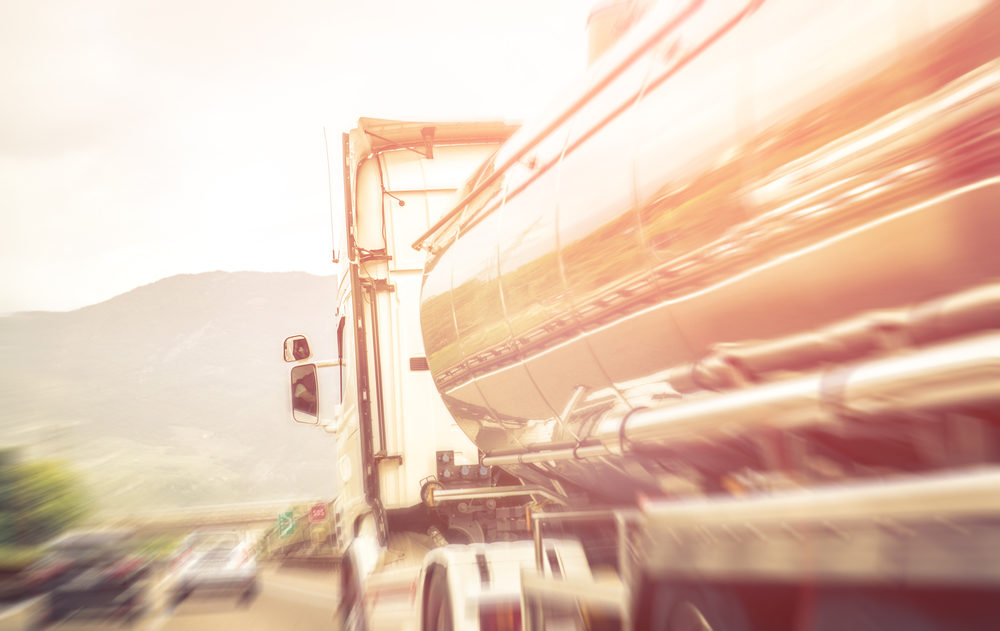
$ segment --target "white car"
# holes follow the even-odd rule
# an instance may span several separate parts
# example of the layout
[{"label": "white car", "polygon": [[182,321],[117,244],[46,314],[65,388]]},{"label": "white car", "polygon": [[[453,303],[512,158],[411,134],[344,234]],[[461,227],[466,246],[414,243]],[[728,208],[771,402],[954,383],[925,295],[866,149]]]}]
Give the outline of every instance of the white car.
[{"label": "white car", "polygon": [[197,532],[188,536],[172,559],[167,578],[168,603],[173,608],[194,594],[213,596],[237,595],[241,604],[248,605],[257,593],[258,570],[252,545],[236,532]]}]

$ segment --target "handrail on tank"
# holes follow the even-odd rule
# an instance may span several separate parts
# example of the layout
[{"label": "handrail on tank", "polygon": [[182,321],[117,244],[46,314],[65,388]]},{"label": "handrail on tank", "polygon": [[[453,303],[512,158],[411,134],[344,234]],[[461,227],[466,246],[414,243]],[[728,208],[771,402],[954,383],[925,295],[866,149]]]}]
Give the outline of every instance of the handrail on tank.
[{"label": "handrail on tank", "polygon": [[[585,92],[570,104],[568,108],[528,140],[491,174],[468,193],[449,211],[413,242],[412,247],[416,250],[422,249],[425,242],[453,220],[465,205],[500,178],[503,173],[557,129],[620,75],[633,63],[676,27],[683,22],[702,4],[704,0],[692,0],[687,6],[650,35],[628,55],[613,66]],[[747,6],[752,11],[754,2]]]}]

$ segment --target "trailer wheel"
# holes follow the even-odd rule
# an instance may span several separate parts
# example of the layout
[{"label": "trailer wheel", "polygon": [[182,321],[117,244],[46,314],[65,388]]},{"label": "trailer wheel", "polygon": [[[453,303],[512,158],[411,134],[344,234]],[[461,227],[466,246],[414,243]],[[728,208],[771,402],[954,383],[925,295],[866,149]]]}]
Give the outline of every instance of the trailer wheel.
[{"label": "trailer wheel", "polygon": [[996,630],[996,607],[992,604],[995,598],[985,590],[980,594],[967,594],[963,597],[960,592],[944,590],[925,590],[913,591],[885,589],[881,591],[843,588],[828,590],[817,597],[815,607],[807,616],[803,616],[800,628],[810,631],[838,631],[842,629],[904,629],[908,631],[950,631],[957,628],[966,631]]},{"label": "trailer wheel", "polygon": [[710,587],[691,587],[668,584],[661,584],[648,591],[648,599],[639,615],[637,628],[646,628],[657,631],[749,631],[750,627],[745,610],[740,600],[733,592]]},{"label": "trailer wheel", "polygon": [[423,631],[453,631],[452,606],[451,600],[448,590],[447,579],[445,570],[441,569],[432,572],[424,602],[423,623]]}]

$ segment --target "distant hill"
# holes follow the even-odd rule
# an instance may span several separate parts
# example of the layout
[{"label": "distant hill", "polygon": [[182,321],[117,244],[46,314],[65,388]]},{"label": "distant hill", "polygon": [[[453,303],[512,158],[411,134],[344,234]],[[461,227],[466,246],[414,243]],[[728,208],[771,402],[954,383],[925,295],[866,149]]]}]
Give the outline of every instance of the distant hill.
[{"label": "distant hill", "polygon": [[301,273],[215,272],[166,278],[95,305],[69,312],[24,312],[0,318],[0,445],[24,445],[31,456],[70,458],[90,487],[101,507],[115,510],[166,507],[304,497],[332,497],[335,493],[334,438],[315,428],[292,423],[288,414],[286,365],[281,360],[281,342],[288,334],[307,333],[320,356],[335,354],[335,279]]}]

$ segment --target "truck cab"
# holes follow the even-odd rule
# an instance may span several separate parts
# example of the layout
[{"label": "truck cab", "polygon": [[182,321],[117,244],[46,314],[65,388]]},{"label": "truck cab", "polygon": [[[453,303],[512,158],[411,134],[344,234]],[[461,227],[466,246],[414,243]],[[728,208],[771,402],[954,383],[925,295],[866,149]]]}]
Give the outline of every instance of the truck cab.
[{"label": "truck cab", "polygon": [[490,470],[479,466],[479,451],[447,411],[430,376],[419,321],[419,300],[425,255],[410,246],[454,204],[461,187],[517,127],[504,122],[408,122],[363,118],[355,129],[342,135],[345,223],[335,227],[335,259],[338,264],[337,309],[332,325],[336,328],[337,358],[314,358],[308,340],[298,335],[285,339],[285,361],[295,364],[291,370],[291,396],[294,421],[318,425],[335,436],[339,494],[333,505],[339,550],[345,559],[345,590],[356,589],[381,558],[393,532],[406,532],[432,547],[429,532],[441,541],[481,541],[484,535],[476,520],[461,514],[429,510],[422,498],[427,482],[436,478],[460,484],[489,484]]}]

